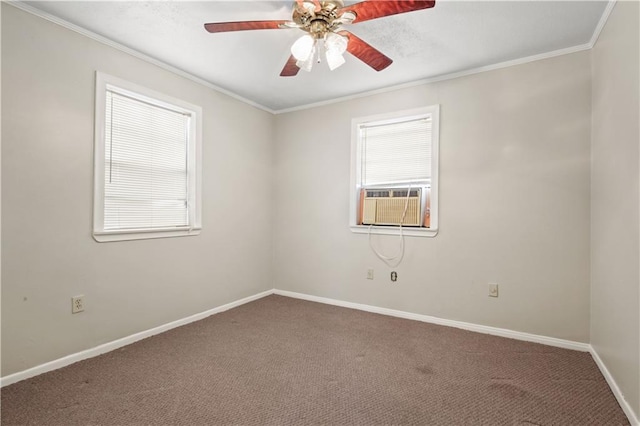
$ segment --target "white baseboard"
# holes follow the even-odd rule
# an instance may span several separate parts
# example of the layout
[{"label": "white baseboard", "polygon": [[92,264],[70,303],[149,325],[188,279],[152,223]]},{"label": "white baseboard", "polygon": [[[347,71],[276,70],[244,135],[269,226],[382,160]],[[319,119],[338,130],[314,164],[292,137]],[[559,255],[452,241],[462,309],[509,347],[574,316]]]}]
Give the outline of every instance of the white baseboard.
[{"label": "white baseboard", "polygon": [[634,426],[640,426],[640,421],[619,388],[613,377],[600,357],[595,349],[591,345],[590,349],[590,353],[610,387],[619,404],[628,418],[631,425]]},{"label": "white baseboard", "polygon": [[452,320],[402,311],[350,302],[293,292],[274,289],[274,294],[300,299],[349,308],[396,317],[441,325],[487,334],[543,344],[551,346],[586,352],[590,352],[590,344],[572,341],[499,328]]},{"label": "white baseboard", "polygon": [[589,352],[602,373],[632,426],[640,426],[639,420],[629,404],[625,399],[616,382],[595,350],[590,344],[549,337],[499,328],[452,320],[444,319],[436,317],[356,303],[282,290],[274,289],[273,293],[278,295],[327,304],[359,310],[402,318],[458,328],[476,332],[543,344],[568,349]]},{"label": "white baseboard", "polygon": [[6,386],[44,373],[64,367],[73,363],[103,354],[152,336],[186,324],[200,320],[210,316],[267,296],[272,294],[273,290],[268,290],[197,314],[184,318],[147,330],[128,336],[79,352],[18,372],[0,378],[0,387]]},{"label": "white baseboard", "polygon": [[97,356],[180,326],[203,319],[207,317],[273,294],[370,312],[385,315],[441,325],[482,333],[586,352],[590,352],[623,410],[627,416],[632,426],[640,426],[638,418],[624,397],[614,379],[597,353],[590,344],[543,336],[494,327],[486,326],[379,307],[276,289],[272,289],[178,320],[107,343],[73,354],[0,378],[0,388],[71,364],[79,361]]}]

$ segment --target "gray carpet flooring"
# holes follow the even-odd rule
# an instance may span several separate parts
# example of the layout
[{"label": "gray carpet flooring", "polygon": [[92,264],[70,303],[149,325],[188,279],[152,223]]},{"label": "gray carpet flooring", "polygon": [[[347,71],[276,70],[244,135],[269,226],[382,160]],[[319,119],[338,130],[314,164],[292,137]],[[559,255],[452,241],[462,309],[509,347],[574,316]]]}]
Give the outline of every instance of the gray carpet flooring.
[{"label": "gray carpet flooring", "polygon": [[270,296],[102,355],[1,389],[1,425],[29,424],[36,425],[310,425],[625,425],[629,423],[590,355],[584,353],[278,296]]}]

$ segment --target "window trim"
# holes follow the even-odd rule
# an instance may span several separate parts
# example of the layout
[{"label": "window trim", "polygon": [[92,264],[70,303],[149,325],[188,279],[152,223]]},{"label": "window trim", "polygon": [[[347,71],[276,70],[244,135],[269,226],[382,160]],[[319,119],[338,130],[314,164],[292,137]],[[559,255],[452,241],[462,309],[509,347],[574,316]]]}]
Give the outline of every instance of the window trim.
[{"label": "window trim", "polygon": [[440,104],[429,106],[362,117],[352,118],[351,149],[351,163],[349,228],[353,233],[395,235],[400,235],[400,227],[390,226],[377,226],[357,225],[358,199],[360,188],[358,180],[361,164],[359,151],[359,129],[361,125],[373,122],[380,123],[390,123],[423,117],[431,114],[432,125],[431,204],[430,208],[431,216],[430,220],[431,228],[402,227],[402,233],[407,236],[428,237],[435,237],[439,230],[439,188],[439,120]]},{"label": "window trim", "polygon": [[[95,115],[94,144],[94,169],[93,238],[99,242],[135,240],[183,236],[198,235],[202,228],[202,205],[201,201],[202,185],[202,108],[189,103],[96,70]],[[190,123],[187,157],[188,204],[193,207],[189,211],[189,226],[146,229],[104,230],[105,143],[106,93],[108,89],[145,101],[164,107],[190,114],[193,118]]]}]

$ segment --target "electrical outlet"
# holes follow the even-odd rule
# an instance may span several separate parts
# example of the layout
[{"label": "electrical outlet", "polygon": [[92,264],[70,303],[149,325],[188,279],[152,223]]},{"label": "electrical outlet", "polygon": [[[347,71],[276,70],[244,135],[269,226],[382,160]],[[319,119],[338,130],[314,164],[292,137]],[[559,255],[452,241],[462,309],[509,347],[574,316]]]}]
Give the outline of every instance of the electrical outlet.
[{"label": "electrical outlet", "polygon": [[84,298],[83,294],[78,296],[72,297],[72,314],[78,313],[84,311]]},{"label": "electrical outlet", "polygon": [[498,284],[496,283],[490,283],[489,286],[489,291],[488,295],[491,297],[498,297],[499,293],[498,292]]},{"label": "electrical outlet", "polygon": [[372,269],[368,269],[367,272],[367,279],[369,280],[373,280],[374,278],[374,270]]}]

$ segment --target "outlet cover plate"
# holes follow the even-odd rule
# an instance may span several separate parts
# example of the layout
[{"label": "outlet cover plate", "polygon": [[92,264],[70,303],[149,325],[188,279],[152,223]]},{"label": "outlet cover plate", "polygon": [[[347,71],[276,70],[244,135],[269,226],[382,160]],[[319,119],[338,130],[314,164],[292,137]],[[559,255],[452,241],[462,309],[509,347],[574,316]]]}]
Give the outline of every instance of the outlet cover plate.
[{"label": "outlet cover plate", "polygon": [[84,311],[84,298],[83,294],[78,296],[72,297],[72,314],[78,313]]}]

